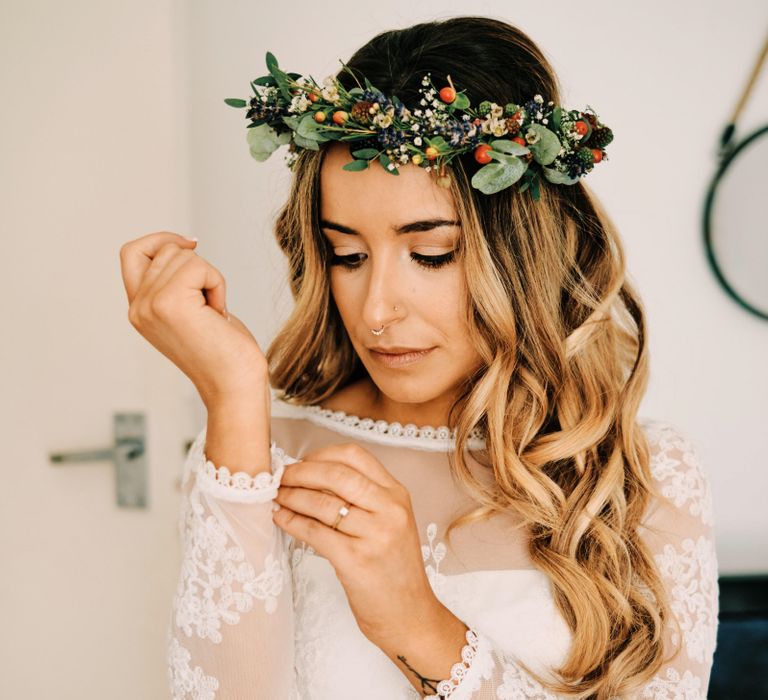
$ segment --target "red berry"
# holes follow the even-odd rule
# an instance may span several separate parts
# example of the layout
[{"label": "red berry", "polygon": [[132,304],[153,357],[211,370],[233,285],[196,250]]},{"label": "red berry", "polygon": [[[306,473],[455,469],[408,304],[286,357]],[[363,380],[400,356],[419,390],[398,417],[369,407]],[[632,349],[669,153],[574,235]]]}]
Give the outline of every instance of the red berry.
[{"label": "red berry", "polygon": [[474,157],[477,162],[482,164],[486,164],[492,161],[492,157],[488,155],[488,151],[492,150],[492,147],[488,144],[481,144],[474,150]]},{"label": "red berry", "polygon": [[594,163],[599,163],[602,159],[602,151],[599,149],[591,149],[594,159]]},{"label": "red berry", "polygon": [[454,101],[456,97],[456,92],[454,88],[446,86],[439,91],[439,95],[442,100],[447,103],[450,103]]},{"label": "red berry", "polygon": [[527,147],[527,143],[524,138],[520,137],[515,137],[511,140],[523,146]]},{"label": "red berry", "polygon": [[580,136],[584,136],[589,130],[589,126],[583,121],[580,120],[575,122],[575,128],[577,132]]}]

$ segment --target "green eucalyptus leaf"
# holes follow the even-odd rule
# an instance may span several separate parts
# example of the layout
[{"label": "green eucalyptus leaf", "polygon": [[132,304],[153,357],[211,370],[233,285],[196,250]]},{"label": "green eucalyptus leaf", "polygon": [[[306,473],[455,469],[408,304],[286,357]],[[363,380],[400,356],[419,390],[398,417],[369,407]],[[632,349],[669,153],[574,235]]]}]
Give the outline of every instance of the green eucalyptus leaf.
[{"label": "green eucalyptus leaf", "polygon": [[266,64],[269,72],[274,74],[275,71],[279,70],[278,65],[277,59],[275,57],[271,52],[267,51],[266,54]]},{"label": "green eucalyptus leaf", "polygon": [[362,96],[363,92],[362,88],[358,87],[354,87],[347,91],[349,95],[357,97]]},{"label": "green eucalyptus leaf", "polygon": [[534,143],[527,146],[533,154],[536,161],[542,165],[548,165],[553,162],[558,155],[562,146],[556,135],[544,125],[535,123],[528,126],[528,131],[532,131],[539,136],[538,140]]},{"label": "green eucalyptus leaf", "polygon": [[470,105],[470,100],[464,92],[460,92],[462,93],[457,93],[456,97],[454,101],[451,105],[453,109],[466,110]]},{"label": "green eucalyptus leaf", "polygon": [[439,150],[445,149],[448,145],[444,138],[438,135],[432,138],[424,137],[429,146],[433,146]]},{"label": "green eucalyptus leaf", "polygon": [[350,171],[358,171],[363,170],[369,167],[369,160],[354,160],[342,166],[342,169]]},{"label": "green eucalyptus leaf", "polygon": [[561,185],[561,184],[570,185],[577,183],[579,178],[572,178],[565,173],[553,168],[542,167],[542,170],[546,179],[551,183]]},{"label": "green eucalyptus leaf", "polygon": [[493,194],[502,190],[515,183],[522,175],[525,168],[519,169],[508,163],[491,163],[485,165],[474,174],[471,180],[471,185],[485,194]]},{"label": "green eucalyptus leaf", "polygon": [[388,167],[391,163],[394,165],[391,160],[387,155],[387,154],[382,152],[379,156],[379,160],[382,165],[386,171],[394,175],[399,175],[399,172],[396,167],[391,169]]},{"label": "green eucalyptus leaf", "polygon": [[297,130],[299,127],[299,122],[300,118],[297,116],[283,116],[282,118],[283,122],[287,125],[292,129]]},{"label": "green eucalyptus leaf", "polygon": [[276,86],[276,82],[275,78],[271,75],[266,75],[257,78],[251,81],[252,86],[256,85],[263,86]]},{"label": "green eucalyptus leaf", "polygon": [[526,147],[516,142],[509,139],[497,139],[490,142],[490,145],[493,151],[504,153],[517,156],[529,153],[529,149]]},{"label": "green eucalyptus leaf", "polygon": [[264,161],[284,142],[274,129],[265,123],[247,131],[247,140],[252,157],[259,161]]},{"label": "green eucalyptus leaf", "polygon": [[369,148],[365,148],[353,151],[352,150],[352,155],[356,157],[356,158],[369,159],[375,158],[379,155],[379,151],[375,149]]},{"label": "green eucalyptus leaf", "polygon": [[297,146],[311,150],[319,151],[319,145],[317,141],[309,139],[306,139],[299,135],[298,133],[294,132],[293,139]]},{"label": "green eucalyptus leaf", "polygon": [[552,120],[553,124],[557,130],[561,130],[561,126],[562,108],[559,106],[555,106],[552,112]]},{"label": "green eucalyptus leaf", "polygon": [[235,98],[225,98],[224,100],[227,105],[238,108],[244,108],[247,104],[246,100]]}]

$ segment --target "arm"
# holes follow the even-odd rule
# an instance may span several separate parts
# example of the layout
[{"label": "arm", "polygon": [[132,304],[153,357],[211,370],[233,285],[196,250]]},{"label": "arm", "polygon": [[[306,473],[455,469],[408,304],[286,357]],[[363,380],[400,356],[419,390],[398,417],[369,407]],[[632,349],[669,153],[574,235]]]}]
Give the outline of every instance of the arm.
[{"label": "arm", "polygon": [[[667,591],[672,612],[680,626],[680,634],[671,626],[665,633],[665,658],[678,649],[677,656],[667,663],[637,692],[624,698],[662,700],[702,700],[706,698],[716,639],[718,604],[717,563],[713,535],[713,523],[710,488],[693,445],[670,424],[655,421],[649,432],[653,477],[662,497],[655,504],[640,529],[641,536],[651,549]],[[434,629],[426,631],[412,648],[408,663],[421,675],[428,675],[423,669],[447,668],[452,662],[451,672],[432,684],[432,695],[424,688],[426,698],[450,698],[454,700],[487,700],[498,698],[525,698],[529,700],[558,700],[561,696],[548,691],[526,672],[520,662],[476,627],[467,627],[465,643],[461,646],[456,642],[456,618],[449,613]],[[405,674],[417,690],[421,685],[413,681],[414,673],[410,670]],[[453,657],[446,647],[453,643]]]},{"label": "arm", "polygon": [[[226,424],[245,437],[244,426],[235,426],[236,415],[243,419],[242,412],[230,411],[226,414],[210,411],[207,427],[198,434],[187,455],[182,486],[184,496],[180,525],[183,546],[181,570],[168,635],[168,674],[173,698],[240,699],[259,697],[288,698],[293,680],[294,629],[289,539],[272,521],[272,505],[285,465],[295,461],[272,442],[268,446],[269,463],[267,469],[254,458],[264,446],[223,432]],[[213,462],[207,453],[206,435],[210,429],[217,461]],[[245,469],[232,474],[226,464],[243,464]]]}]

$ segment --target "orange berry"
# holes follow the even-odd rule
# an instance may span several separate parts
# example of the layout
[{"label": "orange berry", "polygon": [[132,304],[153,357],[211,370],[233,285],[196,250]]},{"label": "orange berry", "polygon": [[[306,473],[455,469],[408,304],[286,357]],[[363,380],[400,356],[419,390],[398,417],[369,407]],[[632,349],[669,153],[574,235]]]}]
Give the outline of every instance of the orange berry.
[{"label": "orange berry", "polygon": [[584,136],[589,130],[589,126],[583,121],[579,120],[580,121],[575,122],[575,129],[580,136]]},{"label": "orange berry", "polygon": [[439,94],[440,97],[444,102],[449,103],[453,102],[456,98],[456,93],[455,89],[449,86],[447,86],[440,89]]},{"label": "orange berry", "polygon": [[430,146],[424,150],[428,160],[434,160],[438,157],[439,153],[438,149],[434,147]]},{"label": "orange berry", "polygon": [[317,111],[314,115],[314,119],[316,122],[321,123],[325,121],[326,120],[326,116],[325,112],[321,111]]},{"label": "orange berry", "polygon": [[342,110],[338,110],[333,113],[332,118],[334,122],[338,125],[343,125],[349,116],[347,112]]},{"label": "orange berry", "polygon": [[474,150],[474,157],[477,162],[482,164],[486,164],[492,161],[492,159],[487,152],[493,148],[488,144],[481,144]]},{"label": "orange berry", "polygon": [[602,159],[602,151],[599,149],[591,149],[594,159],[594,163],[599,163]]},{"label": "orange berry", "polygon": [[314,92],[309,92],[307,95],[308,99],[313,103],[317,102],[320,98],[318,94]]}]

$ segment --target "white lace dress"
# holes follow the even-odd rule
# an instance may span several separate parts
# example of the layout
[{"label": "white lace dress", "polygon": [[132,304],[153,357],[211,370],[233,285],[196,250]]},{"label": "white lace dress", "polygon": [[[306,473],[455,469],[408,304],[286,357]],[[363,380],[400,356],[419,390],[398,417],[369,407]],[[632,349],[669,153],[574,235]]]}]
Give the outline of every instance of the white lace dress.
[{"label": "white lace dress", "polygon": [[[272,471],[252,477],[244,473],[233,474],[205,459],[205,428],[198,435],[188,453],[184,469],[181,528],[183,561],[168,630],[168,675],[173,699],[346,700],[389,700],[421,697],[397,666],[360,632],[332,565],[304,543],[299,543],[272,522],[272,504],[286,464],[323,445],[354,441],[366,447],[409,490],[420,534],[425,569],[437,598],[468,626],[466,644],[453,667],[452,678],[462,677],[450,697],[454,700],[490,700],[555,699],[520,668],[519,661],[542,673],[566,659],[572,633],[555,607],[548,576],[532,565],[522,533],[506,513],[454,530],[450,548],[442,535],[450,520],[471,508],[472,499],[450,480],[448,456],[453,446],[450,430],[362,419],[316,406],[293,406],[272,397]],[[709,485],[691,442],[670,423],[640,418],[652,450],[652,473],[665,498],[651,506],[641,534],[654,552],[683,636],[668,632],[669,645],[683,648],[635,697],[662,700],[696,700],[705,698],[716,640],[718,601],[717,566],[712,530],[712,506]],[[473,456],[481,454],[484,439],[473,435],[468,456],[474,475],[488,482],[488,470]]]}]

